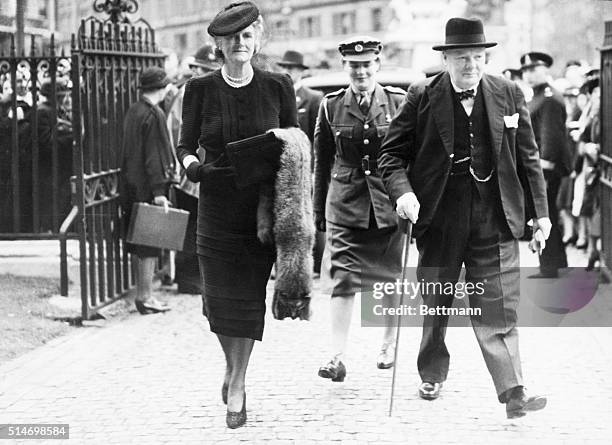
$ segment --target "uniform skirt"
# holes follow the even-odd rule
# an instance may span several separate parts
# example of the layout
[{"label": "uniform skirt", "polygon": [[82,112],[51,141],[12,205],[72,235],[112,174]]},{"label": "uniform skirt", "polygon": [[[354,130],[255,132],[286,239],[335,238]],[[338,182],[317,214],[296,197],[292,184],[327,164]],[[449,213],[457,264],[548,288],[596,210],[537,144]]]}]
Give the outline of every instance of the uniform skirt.
[{"label": "uniform skirt", "polygon": [[326,246],[329,250],[331,262],[330,276],[333,283],[332,297],[352,296],[357,292],[371,290],[373,282],[382,281],[389,281],[394,282],[401,275],[402,234],[398,227],[378,228],[372,221],[368,229],[349,228],[337,225],[328,221]]},{"label": "uniform skirt", "polygon": [[233,337],[249,338],[261,341],[264,327],[266,287],[274,260],[272,257],[250,261],[244,259],[240,261],[228,261],[227,259],[198,255],[200,270],[204,282],[203,301],[203,313],[208,319],[211,331],[215,333]]}]

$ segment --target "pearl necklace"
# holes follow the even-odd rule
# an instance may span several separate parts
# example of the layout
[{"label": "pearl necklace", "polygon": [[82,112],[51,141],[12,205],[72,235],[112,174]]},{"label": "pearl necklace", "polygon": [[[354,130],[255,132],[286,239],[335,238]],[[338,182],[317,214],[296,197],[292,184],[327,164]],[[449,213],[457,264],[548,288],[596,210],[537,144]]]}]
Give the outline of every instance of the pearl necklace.
[{"label": "pearl necklace", "polygon": [[224,64],[221,69],[221,73],[224,80],[228,85],[234,88],[239,88],[248,85],[251,81],[253,77],[254,72],[251,66],[249,66],[249,70],[247,74],[240,78],[233,78],[227,73],[227,69]]}]

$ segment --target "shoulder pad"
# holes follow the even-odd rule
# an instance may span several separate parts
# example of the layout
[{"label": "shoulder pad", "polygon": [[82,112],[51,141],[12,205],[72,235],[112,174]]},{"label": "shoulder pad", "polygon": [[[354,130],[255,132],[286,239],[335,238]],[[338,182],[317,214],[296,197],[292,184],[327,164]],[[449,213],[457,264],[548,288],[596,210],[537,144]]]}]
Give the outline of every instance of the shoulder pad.
[{"label": "shoulder pad", "polygon": [[544,96],[547,97],[552,97],[554,94],[551,88],[550,87],[546,87],[544,91]]},{"label": "shoulder pad", "polygon": [[325,95],[326,98],[330,98],[335,97],[346,91],[345,87],[340,89],[335,91],[327,94],[328,95]]},{"label": "shoulder pad", "polygon": [[388,92],[395,94],[399,94],[404,95],[406,94],[406,91],[401,88],[393,86],[384,86],[383,89]]}]

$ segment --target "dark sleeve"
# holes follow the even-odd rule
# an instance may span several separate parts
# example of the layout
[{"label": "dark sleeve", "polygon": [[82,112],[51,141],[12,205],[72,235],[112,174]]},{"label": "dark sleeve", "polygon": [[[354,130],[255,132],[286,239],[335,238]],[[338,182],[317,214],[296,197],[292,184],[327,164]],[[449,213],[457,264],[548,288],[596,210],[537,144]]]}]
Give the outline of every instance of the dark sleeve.
[{"label": "dark sleeve", "polygon": [[554,97],[549,97],[544,102],[540,115],[541,122],[540,127],[540,151],[542,159],[555,163],[555,169],[559,174],[564,175],[569,174],[569,165],[571,156],[569,156],[566,134],[566,113],[565,106]]},{"label": "dark sleeve", "polygon": [[314,186],[313,209],[314,213],[324,213],[326,200],[330,179],[332,165],[335,153],[335,144],[333,135],[326,112],[327,100],[323,99],[320,104],[314,134],[313,150],[314,152]]},{"label": "dark sleeve", "polygon": [[322,93],[315,91],[311,100],[310,103],[309,117],[310,117],[308,124],[308,136],[314,140],[314,135],[318,113],[319,108],[323,97]]},{"label": "dark sleeve", "polygon": [[528,217],[533,217],[540,218],[548,216],[548,210],[546,192],[546,187],[540,163],[539,151],[531,124],[531,120],[524,96],[518,85],[515,84],[513,95],[519,116],[519,121],[516,136],[517,173],[526,192]]},{"label": "dark sleeve", "polygon": [[280,128],[297,127],[298,125],[296,100],[295,91],[291,79],[288,75],[282,75],[281,80],[281,107],[279,120]]},{"label": "dark sleeve", "polygon": [[202,86],[193,84],[195,79],[190,79],[185,86],[185,92],[183,97],[182,120],[179,142],[176,148],[176,154],[180,164],[183,165],[183,160],[186,156],[191,155],[197,156],[196,152],[198,147],[198,140],[200,136],[201,113],[203,92],[202,91]]},{"label": "dark sleeve", "polygon": [[415,158],[417,150],[416,143],[416,136],[417,108],[420,95],[418,87],[411,87],[408,92],[391,122],[386,136],[382,143],[378,158],[378,167],[379,173],[391,200],[394,206],[399,197],[408,192],[413,192],[406,170]]},{"label": "dark sleeve", "polygon": [[152,191],[153,196],[160,196],[166,194],[167,182],[162,156],[162,150],[167,150],[170,148],[162,146],[166,140],[163,134],[160,134],[160,126],[153,110],[149,111],[142,124],[142,136],[144,156],[144,167],[148,183]]}]

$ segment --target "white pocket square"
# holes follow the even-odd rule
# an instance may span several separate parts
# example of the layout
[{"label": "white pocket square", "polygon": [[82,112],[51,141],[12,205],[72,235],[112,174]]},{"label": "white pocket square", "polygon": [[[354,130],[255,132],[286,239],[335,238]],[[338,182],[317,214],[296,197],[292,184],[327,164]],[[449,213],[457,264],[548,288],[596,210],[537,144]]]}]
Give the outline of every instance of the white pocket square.
[{"label": "white pocket square", "polygon": [[509,128],[518,128],[519,117],[519,113],[516,113],[510,116],[504,116],[504,122],[506,127]]}]

